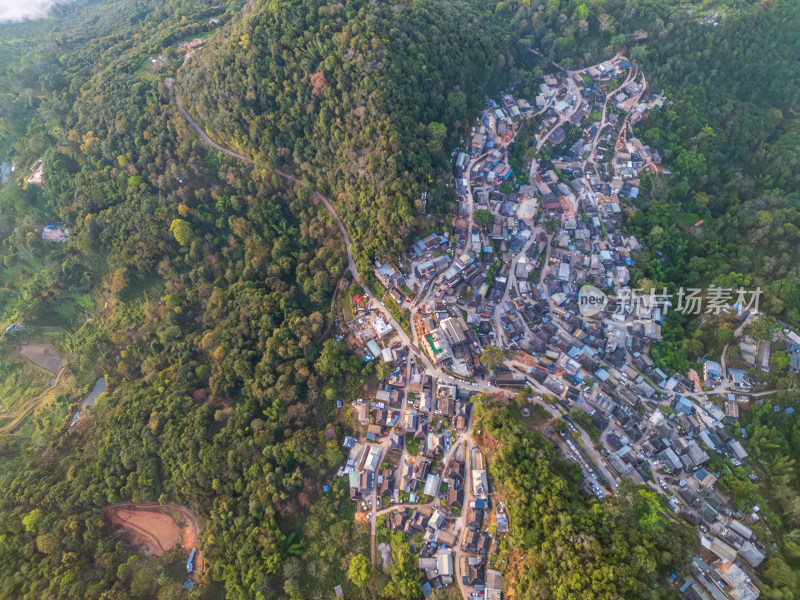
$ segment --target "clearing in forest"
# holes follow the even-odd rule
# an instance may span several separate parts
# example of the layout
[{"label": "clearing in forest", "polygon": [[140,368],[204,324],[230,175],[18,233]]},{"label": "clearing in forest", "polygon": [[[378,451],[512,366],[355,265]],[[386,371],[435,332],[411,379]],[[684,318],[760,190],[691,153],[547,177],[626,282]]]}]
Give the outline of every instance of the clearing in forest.
[{"label": "clearing in forest", "polygon": [[62,361],[52,344],[48,342],[32,342],[24,344],[20,348],[20,354],[36,365],[56,375],[61,369],[62,365]]},{"label": "clearing in forest", "polygon": [[688,369],[688,375],[689,379],[693,382],[695,389],[696,393],[700,393],[703,391],[701,381],[699,375],[695,369]]},{"label": "clearing in forest", "polygon": [[[125,503],[109,506],[104,510],[113,532],[134,547],[148,555],[161,556],[178,544],[187,553],[198,547],[200,526],[196,515],[186,507],[175,504],[139,503]],[[206,570],[202,553],[198,549],[194,561],[194,568],[198,573]]]},{"label": "clearing in forest", "polygon": [[519,207],[517,211],[517,218],[524,220],[532,220],[536,215],[538,211],[539,205],[538,200],[534,199],[527,199],[522,202]]}]

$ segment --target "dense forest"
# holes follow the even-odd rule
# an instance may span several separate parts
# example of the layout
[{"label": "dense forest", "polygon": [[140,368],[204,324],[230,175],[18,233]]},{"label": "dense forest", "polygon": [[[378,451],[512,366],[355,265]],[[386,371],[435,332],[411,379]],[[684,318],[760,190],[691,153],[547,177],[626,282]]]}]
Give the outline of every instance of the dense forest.
[{"label": "dense forest", "polygon": [[[674,165],[677,175],[666,180],[653,178],[645,182],[646,190],[637,203],[640,210],[629,213],[628,225],[645,243],[649,251],[639,262],[640,271],[656,288],[681,286],[705,288],[712,282],[723,288],[762,289],[760,308],[790,324],[800,326],[800,273],[797,268],[800,213],[800,180],[797,173],[797,145],[800,126],[796,117],[797,86],[793,84],[800,76],[798,29],[800,25],[800,11],[795,3],[777,1],[726,16],[716,28],[693,22],[680,35],[660,37],[654,48],[642,51],[640,58],[674,103],[642,124],[641,135],[661,151],[667,164]],[[669,365],[685,368],[685,359],[704,354],[710,347],[690,349],[693,333],[676,313],[667,332],[671,339],[658,350]]]},{"label": "dense forest", "polygon": [[[395,257],[421,222],[423,192],[428,211],[442,216],[453,210],[447,177],[449,152],[473,121],[484,95],[512,86],[532,98],[544,72],[611,56],[623,47],[673,103],[641,124],[639,135],[660,150],[676,176],[648,180],[626,220],[652,253],[639,257],[637,277],[662,285],[762,285],[771,314],[798,323],[797,225],[798,221],[796,86],[800,12],[795,2],[700,2],[612,0],[355,2],[331,3],[291,0],[210,3],[199,0],[80,1],[60,8],[52,19],[0,27],[0,160],[17,160],[23,176],[0,189],[0,313],[4,323],[24,323],[16,341],[47,332],[82,386],[105,373],[111,392],[79,428],[38,417],[20,435],[0,437],[0,596],[14,598],[328,598],[333,585],[343,584],[349,597],[367,597],[346,576],[353,557],[366,553],[367,536],[353,525],[352,506],[341,484],[323,495],[322,486],[342,460],[333,400],[349,400],[375,380],[375,372],[329,336],[331,298],[347,264],[336,227],[312,198],[312,186],[333,199],[346,222],[362,272],[375,257]],[[515,428],[503,409],[480,402],[480,425],[501,444],[491,462],[493,478],[508,490],[517,591],[520,598],[653,598],[669,594],[664,575],[686,563],[687,532],[663,517],[659,498],[633,487],[611,500],[586,504],[577,494],[578,474],[538,435]],[[757,486],[733,470],[722,484],[787,512],[772,522],[785,550],[765,565],[766,598],[785,600],[798,588],[797,427],[767,405],[749,415],[750,446],[764,457],[765,486]],[[201,544],[210,568],[203,586],[185,592],[182,557],[136,558],[105,526],[100,509],[119,501],[181,502],[205,520]],[[668,321],[660,361],[682,369],[704,349],[694,322]],[[181,118],[163,81],[172,76],[185,107],[208,131],[257,162],[246,167],[204,147]],[[396,542],[395,586],[380,588],[386,598],[418,598],[398,585],[414,562]],[[55,221],[71,228],[66,244],[43,243],[34,228]],[[39,158],[47,164],[45,185],[17,185]],[[273,176],[275,166],[291,170],[308,183],[294,190]],[[59,397],[45,412],[75,408],[77,397]],[[719,28],[699,22],[710,9],[723,11]],[[197,49],[181,45],[197,37],[206,41]],[[648,39],[634,44],[636,30],[647,31]],[[704,219],[702,232],[684,225]]]},{"label": "dense forest", "polygon": [[416,227],[425,192],[430,210],[446,212],[448,199],[440,176],[447,168],[447,157],[454,132],[465,133],[491,84],[506,79],[508,64],[500,52],[511,32],[486,19],[487,4],[462,1],[385,4],[359,0],[334,5],[320,0],[296,0],[269,4],[249,12],[224,34],[210,41],[207,50],[183,65],[178,78],[182,102],[207,129],[231,146],[280,166],[288,164],[337,201],[361,269],[368,270],[372,258],[392,258],[405,249],[404,242]]},{"label": "dense forest", "polygon": [[[670,598],[674,593],[665,578],[672,573],[680,572],[687,566],[692,535],[688,527],[666,516],[666,499],[645,486],[636,486],[624,479],[614,497],[598,502],[586,503],[576,489],[582,478],[579,465],[560,458],[554,444],[513,418],[512,412],[520,409],[518,402],[506,407],[497,406],[489,396],[476,397],[476,432],[487,436],[487,447],[500,446],[489,458],[491,472],[501,494],[505,495],[511,523],[511,536],[506,550],[517,597],[528,600],[541,599],[593,598],[599,600],[623,598]],[[522,403],[527,403],[527,394],[520,395]]]},{"label": "dense forest", "polygon": [[[66,81],[37,110],[23,151],[33,158],[41,151],[49,170],[45,187],[6,187],[2,201],[14,214],[5,242],[4,266],[20,277],[5,300],[5,315],[36,326],[18,335],[27,337],[46,325],[68,331],[61,343],[69,369],[87,381],[104,372],[114,393],[96,407],[91,422],[67,432],[62,426],[3,440],[3,495],[0,501],[0,585],[3,597],[138,598],[183,596],[184,568],[175,552],[162,560],[132,558],[122,542],[108,535],[99,508],[118,501],[175,501],[188,505],[204,518],[202,546],[211,569],[208,584],[192,594],[217,596],[223,586],[230,597],[260,598],[299,580],[300,558],[328,588],[328,572],[347,567],[321,562],[320,543],[355,549],[359,540],[350,520],[331,518],[347,508],[341,488],[319,501],[318,481],[342,460],[337,444],[323,441],[322,432],[332,421],[332,396],[345,397],[369,375],[362,362],[332,340],[324,340],[333,289],[345,270],[345,259],[338,231],[325,209],[312,203],[310,189],[283,189],[268,171],[246,169],[207,149],[193,137],[160,81],[164,73],[132,78],[130,73],[166,38],[158,31],[185,17],[175,8],[162,14],[144,6],[129,16],[134,27],[145,14],[153,23],[153,39],[129,51],[130,31],[75,44],[73,69],[62,74]],[[45,219],[68,222],[72,236],[64,246],[50,245],[28,232]],[[297,523],[313,534],[307,543]]]}]

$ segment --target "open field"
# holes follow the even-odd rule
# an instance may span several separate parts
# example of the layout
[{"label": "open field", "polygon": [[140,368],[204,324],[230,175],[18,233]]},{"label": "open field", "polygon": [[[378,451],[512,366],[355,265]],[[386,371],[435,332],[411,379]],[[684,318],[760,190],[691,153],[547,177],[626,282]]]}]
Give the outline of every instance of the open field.
[{"label": "open field", "polygon": [[52,344],[48,342],[30,342],[21,346],[19,353],[36,365],[54,374],[58,374],[62,367],[62,361]]},{"label": "open field", "polygon": [[[162,505],[155,503],[123,503],[110,506],[105,509],[105,514],[114,533],[145,554],[160,556],[178,544],[187,553],[198,547],[200,526],[197,516],[188,508],[175,504]],[[198,549],[194,562],[196,572],[205,571],[204,557]]]},{"label": "open field", "polygon": [[20,428],[25,420],[43,406],[52,402],[61,394],[70,393],[74,386],[74,377],[65,371],[60,357],[51,343],[41,339],[27,342],[18,347],[9,347],[0,359],[0,434],[13,432]]},{"label": "open field", "polygon": [[8,357],[0,360],[0,414],[12,409],[25,399],[42,393],[50,384],[51,377],[50,373],[27,361],[23,361],[16,357]]},{"label": "open field", "polygon": [[145,554],[161,556],[180,542],[180,529],[173,519],[169,515],[159,512],[147,510],[130,510],[120,507],[111,509],[107,513],[113,530],[131,545],[142,550]]},{"label": "open field", "polygon": [[538,200],[534,199],[530,199],[524,201],[519,207],[517,213],[517,218],[527,220],[532,220],[536,215],[538,211],[539,204]]},{"label": "open field", "polygon": [[352,321],[355,317],[353,309],[353,296],[349,292],[349,290],[345,290],[347,291],[341,296],[341,300],[343,316],[346,322]]}]

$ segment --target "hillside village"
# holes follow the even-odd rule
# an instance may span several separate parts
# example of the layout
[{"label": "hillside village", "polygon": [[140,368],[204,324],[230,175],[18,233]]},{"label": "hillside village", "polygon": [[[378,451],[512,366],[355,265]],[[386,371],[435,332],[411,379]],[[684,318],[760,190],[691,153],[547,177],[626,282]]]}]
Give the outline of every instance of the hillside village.
[{"label": "hillside village", "polygon": [[[453,152],[457,213],[450,230],[430,231],[393,262],[376,264],[368,294],[353,296],[352,316],[345,315],[346,334],[365,359],[387,362],[393,369],[374,397],[353,402],[352,412],[362,435],[344,440],[348,456],[338,475],[348,478],[352,499],[371,530],[375,563],[377,525],[407,534],[425,575],[424,592],[455,584],[463,596],[502,597],[497,547],[510,522],[488,476],[484,455],[471,436],[471,396],[478,392],[510,394],[528,390],[528,399],[564,425],[556,442],[566,457],[580,464],[585,477],[581,490],[589,500],[613,494],[622,476],[664,494],[673,513],[698,528],[700,553],[693,558],[692,575],[672,582],[685,598],[753,600],[759,596],[752,574],[769,552],[754,532],[760,520],[759,507],[738,511],[731,497],[715,487],[720,461],[747,466],[748,456],[733,425],[741,408],[760,399],[751,372],[709,360],[698,366],[704,381],[661,371],[650,357],[648,349],[662,339],[661,322],[674,303],[652,294],[636,295],[628,287],[641,243],[622,228],[622,206],[638,196],[642,174],[667,174],[658,153],[633,136],[633,125],[668,99],[649,90],[644,74],[619,55],[612,60],[578,71],[559,71],[546,76],[533,103],[503,92],[499,103],[488,98],[464,150]],[[720,307],[741,322],[734,341],[747,365],[769,369],[770,343],[757,344],[741,331],[758,313],[740,301]],[[607,310],[594,316],[582,316],[577,291],[587,283],[609,293]],[[381,302],[390,299],[409,314],[408,329],[394,327]],[[791,351],[791,369],[800,368],[800,336],[786,329],[779,336]],[[498,365],[481,357],[492,347],[504,350]],[[516,145],[521,138],[528,142],[522,153]]]}]

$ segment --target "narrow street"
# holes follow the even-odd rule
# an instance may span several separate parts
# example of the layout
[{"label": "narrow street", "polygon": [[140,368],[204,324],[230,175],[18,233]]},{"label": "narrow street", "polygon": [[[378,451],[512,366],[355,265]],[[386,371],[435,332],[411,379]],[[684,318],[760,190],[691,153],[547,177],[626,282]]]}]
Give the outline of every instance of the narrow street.
[{"label": "narrow street", "polygon": [[[406,378],[399,418],[404,419],[407,413],[410,376],[417,365],[423,374],[441,381],[466,386],[468,390],[511,397],[520,392],[494,386],[485,381],[462,381],[438,366],[421,347],[424,342],[418,338],[415,318],[422,306],[428,303],[439,286],[445,268],[423,284],[410,306],[412,328],[410,336],[393,317],[380,298],[376,298],[362,282],[351,249],[351,242],[345,225],[331,202],[316,189],[312,197],[323,204],[340,231],[347,259],[347,267],[356,283],[360,284],[371,304],[394,329],[394,334],[409,349],[406,361]],[[580,463],[584,476],[600,494],[614,494],[618,487],[617,478],[606,460],[596,448],[593,440],[579,424],[570,419],[578,444],[570,440],[554,440],[565,454]],[[475,445],[470,435],[471,417],[466,429],[459,433],[442,459],[442,474],[459,451],[465,453],[464,509],[455,520],[455,531],[459,541],[453,549],[456,574],[454,578],[463,600],[470,600],[471,588],[463,584],[460,561],[466,536],[466,508],[474,499],[471,482],[472,469],[471,452]],[[566,86],[569,109],[553,117],[555,125],[542,128],[536,139],[535,150],[528,178],[533,185],[537,166],[536,156],[555,130],[572,119],[584,106],[581,83],[573,80],[585,70],[567,72]],[[378,564],[377,539],[377,520],[398,510],[432,508],[440,505],[438,494],[443,482],[443,477],[431,501],[423,504],[406,502],[381,508],[376,484],[369,493],[370,555],[373,566]],[[466,168],[466,233],[464,246],[454,248],[447,267],[452,267],[472,242],[475,206],[472,186],[473,172],[492,153],[487,151],[468,161]],[[555,329],[547,330],[560,340],[575,340],[557,314],[555,305],[546,283],[550,274],[554,235],[548,233],[539,283]],[[530,236],[526,241],[520,232],[518,251],[507,257],[510,261],[506,285],[499,300],[496,296],[492,299],[501,309],[509,302],[517,288],[517,267],[544,228],[541,224],[530,228]],[[528,376],[532,370],[508,357],[503,366],[523,374],[536,397],[530,399],[546,410],[553,418],[563,419],[567,411],[559,405],[547,403],[543,398],[554,395],[548,389]],[[246,164],[253,165],[253,160],[216,142],[194,121],[181,104],[173,79],[165,82],[181,115],[206,145]],[[595,154],[603,132],[613,124],[608,121],[609,99],[606,95],[597,131],[588,143],[588,153],[574,167],[581,166],[583,183],[591,190],[587,174],[589,165],[599,179]],[[519,346],[506,339],[501,310],[495,310],[489,328],[494,328],[494,343],[500,348],[509,350]],[[632,97],[634,105],[638,103],[647,86],[645,76],[633,67],[618,90],[641,77],[641,89]],[[686,397],[696,400],[711,394],[723,394],[733,391],[726,377],[715,389],[702,392],[685,392]],[[626,144],[632,110],[628,110],[618,132],[616,143],[617,150]],[[380,451],[378,466],[384,462],[389,451],[390,437],[386,436],[379,444],[365,444]],[[567,192],[573,209],[565,208],[567,216],[575,215],[582,199],[592,198],[591,193],[576,197]],[[309,185],[290,173],[273,168],[274,173],[295,186]],[[497,147],[504,151],[516,138],[525,121],[514,125],[509,139]],[[554,93],[539,112],[526,115],[526,120],[547,112],[557,97]],[[600,352],[594,359],[594,366],[610,368]],[[721,359],[723,375],[727,372],[726,344]],[[638,483],[644,484],[641,474],[633,471],[631,478]],[[778,392],[774,390],[747,394],[756,397]],[[410,455],[405,441],[400,462]],[[734,337],[741,336],[746,321],[735,330]],[[650,382],[652,387],[663,394],[672,394]],[[601,440],[614,429],[610,426],[601,434]],[[649,483],[652,489],[661,490],[661,483]],[[525,327],[523,340],[531,335],[530,327]],[[498,216],[499,206],[490,210],[494,216]],[[633,369],[646,380],[650,381],[637,369]],[[435,412],[431,409],[429,416],[432,420]]]}]

